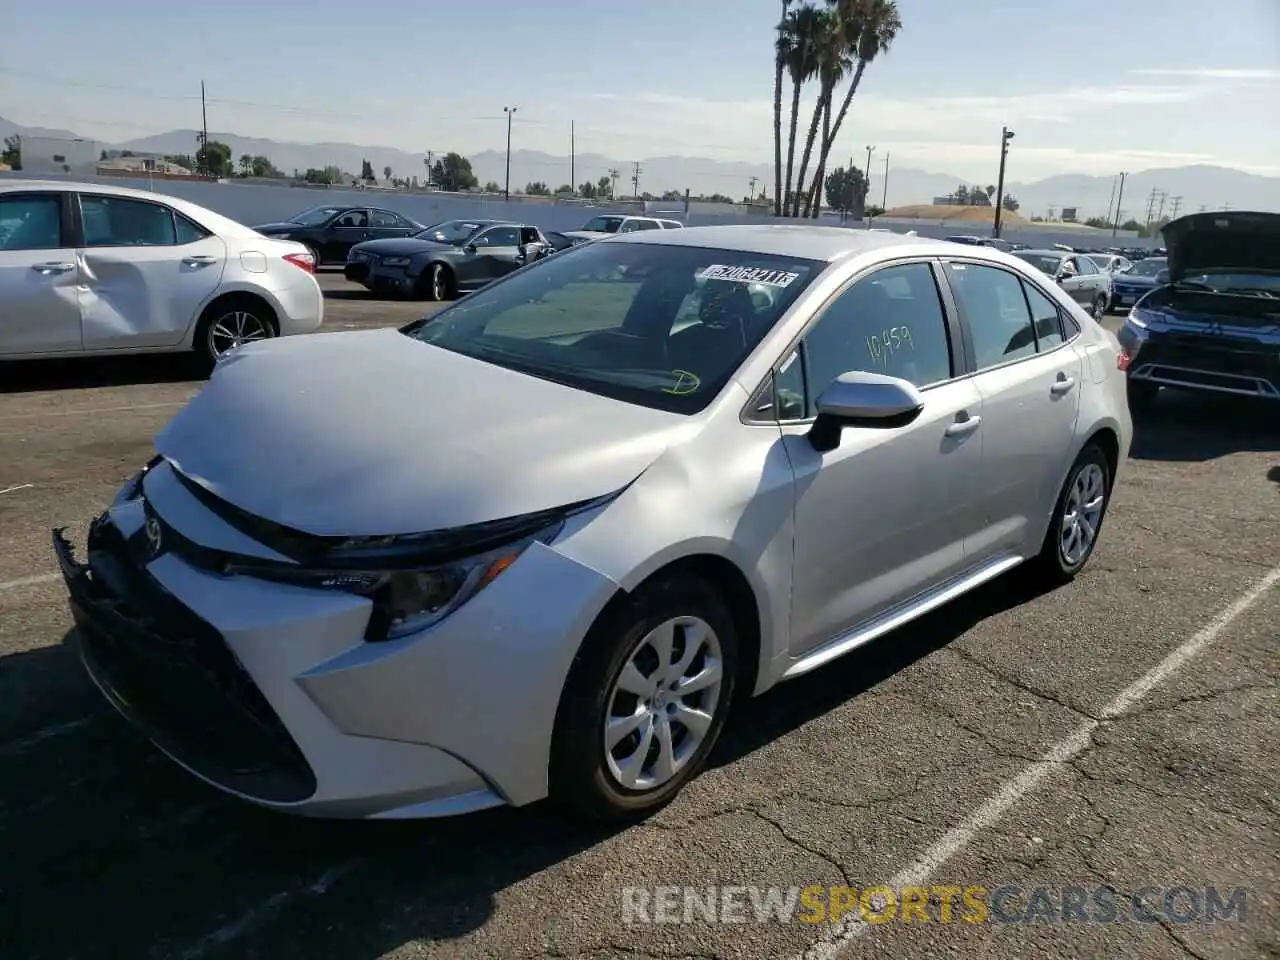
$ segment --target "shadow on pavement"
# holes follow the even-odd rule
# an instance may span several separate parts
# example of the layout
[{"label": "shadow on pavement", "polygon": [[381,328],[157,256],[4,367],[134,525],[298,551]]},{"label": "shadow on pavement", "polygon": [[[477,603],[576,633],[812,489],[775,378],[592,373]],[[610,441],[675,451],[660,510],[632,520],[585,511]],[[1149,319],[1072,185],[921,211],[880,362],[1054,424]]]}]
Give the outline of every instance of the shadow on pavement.
[{"label": "shadow on pavement", "polygon": [[1267,473],[1267,479],[1277,484],[1280,484],[1280,464],[1269,469]]},{"label": "shadow on pavement", "polygon": [[204,381],[208,375],[208,364],[194,354],[142,355],[125,357],[56,359],[0,362],[0,394],[10,393]]},{"label": "shadow on pavement", "polygon": [[1280,450],[1280,420],[1276,416],[1277,404],[1273,401],[1223,395],[1201,394],[1166,389],[1161,391],[1153,407],[1133,415],[1134,437],[1130,455],[1133,459],[1188,462],[1203,462],[1238,452],[1263,452]]},{"label": "shadow on pavement", "polygon": [[[544,804],[518,810],[499,810],[448,821],[356,822],[316,821],[270,813],[220,795],[163,758],[106,708],[71,733],[39,739],[12,730],[21,710],[2,707],[10,734],[28,738],[0,748],[0,848],[0,884],[7,906],[0,914],[0,942],[20,945],[24,959],[181,957],[277,960],[374,960],[412,940],[451,940],[480,928],[495,913],[501,893],[595,845],[608,842],[624,828],[577,821]],[[1035,598],[1016,576],[1002,579],[848,657],[742,705],[713,756],[714,766],[728,765],[857,696],[955,639],[980,620]],[[40,700],[83,699],[85,680],[64,645],[0,659],[0,679],[39,679]],[[528,941],[535,954],[545,925],[563,923],[573,904],[552,904],[529,919]]]}]

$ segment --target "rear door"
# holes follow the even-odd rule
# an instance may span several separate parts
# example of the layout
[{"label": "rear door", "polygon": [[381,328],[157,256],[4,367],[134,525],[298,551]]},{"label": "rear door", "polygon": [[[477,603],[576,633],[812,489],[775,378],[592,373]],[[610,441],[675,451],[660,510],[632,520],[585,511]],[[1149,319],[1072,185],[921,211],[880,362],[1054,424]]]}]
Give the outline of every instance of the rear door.
[{"label": "rear door", "polygon": [[968,540],[966,554],[977,560],[1012,551],[1025,556],[1037,549],[1072,455],[1085,361],[1066,341],[1077,332],[1050,296],[1012,271],[994,265],[952,260],[944,270],[972,346],[974,380],[982,398],[983,495],[980,505],[983,528]]},{"label": "rear door", "polygon": [[72,237],[71,194],[59,191],[32,191],[0,194],[0,356],[13,357],[31,354],[78,351],[82,348],[79,300],[79,262]]},{"label": "rear door", "polygon": [[182,341],[220,285],[227,258],[226,244],[219,237],[163,204],[147,200],[81,192],[78,200],[82,225],[80,309],[85,350],[173,347]]},{"label": "rear door", "polygon": [[370,225],[369,229],[370,239],[399,238],[407,237],[417,232],[419,228],[407,219],[392,211],[373,208],[370,212]]}]

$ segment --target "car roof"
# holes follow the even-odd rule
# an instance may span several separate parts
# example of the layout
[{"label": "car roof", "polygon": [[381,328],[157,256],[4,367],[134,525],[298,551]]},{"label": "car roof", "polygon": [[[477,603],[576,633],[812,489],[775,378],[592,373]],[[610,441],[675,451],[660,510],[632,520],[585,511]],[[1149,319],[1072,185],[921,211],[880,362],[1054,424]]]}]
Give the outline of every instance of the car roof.
[{"label": "car roof", "polygon": [[221,236],[248,237],[256,235],[256,231],[247,226],[199,205],[174,196],[147,190],[89,182],[30,179],[0,179],[0,193],[34,190],[64,192],[81,192],[163,203]]},{"label": "car roof", "polygon": [[1013,251],[1014,254],[1023,254],[1045,256],[1052,256],[1063,257],[1077,255],[1074,251],[1068,251],[1046,248],[1030,248]]},{"label": "car roof", "polygon": [[848,256],[892,248],[905,252],[912,247],[934,253],[943,242],[926,238],[880,233],[850,228],[821,226],[781,225],[716,225],[689,227],[675,231],[647,231],[615,235],[598,242],[605,243],[646,243],[735,250],[752,253],[780,255],[812,260],[831,261]]}]

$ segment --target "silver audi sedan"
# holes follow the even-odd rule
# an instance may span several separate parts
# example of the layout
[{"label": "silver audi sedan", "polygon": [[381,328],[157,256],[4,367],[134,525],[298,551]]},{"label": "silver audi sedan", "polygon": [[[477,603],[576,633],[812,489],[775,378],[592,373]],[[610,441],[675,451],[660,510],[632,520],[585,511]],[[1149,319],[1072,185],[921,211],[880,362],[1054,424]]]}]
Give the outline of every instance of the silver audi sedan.
[{"label": "silver audi sedan", "polygon": [[406,328],[274,340],[238,348],[155,440],[156,456],[92,524],[83,549],[54,532],[85,665],[104,695],[177,763],[222,790],[277,810],[332,817],[427,818],[553,797],[597,818],[641,816],[668,801],[704,766],[736,702],[822,665],[1017,567],[1050,584],[1075,578],[1092,555],[1132,435],[1117,341],[1031,264],[989,248],[837,228],[777,225],[639,232],[573,248],[525,268]]}]

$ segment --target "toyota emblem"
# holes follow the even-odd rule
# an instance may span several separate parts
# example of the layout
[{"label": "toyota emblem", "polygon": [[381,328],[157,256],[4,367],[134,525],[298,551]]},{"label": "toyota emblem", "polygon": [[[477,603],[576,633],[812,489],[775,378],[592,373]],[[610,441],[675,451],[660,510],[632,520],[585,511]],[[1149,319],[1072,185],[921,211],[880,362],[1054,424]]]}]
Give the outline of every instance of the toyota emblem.
[{"label": "toyota emblem", "polygon": [[153,558],[159,555],[162,547],[162,529],[159,521],[156,517],[152,516],[147,518],[145,525],[145,534],[149,545],[150,553]]}]

